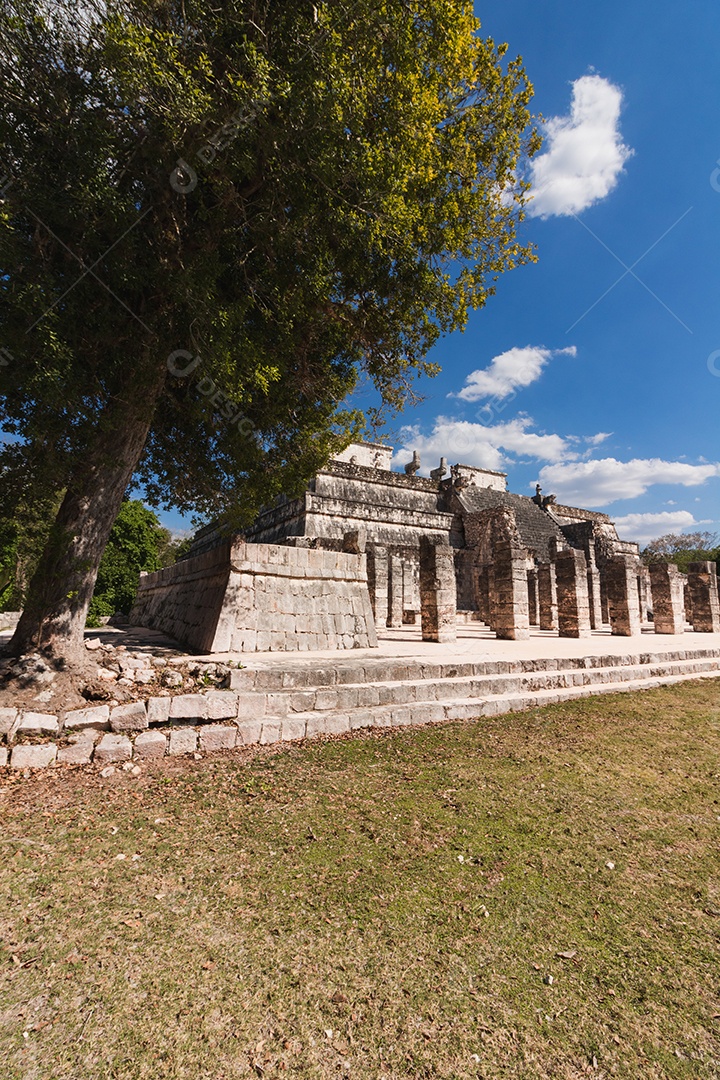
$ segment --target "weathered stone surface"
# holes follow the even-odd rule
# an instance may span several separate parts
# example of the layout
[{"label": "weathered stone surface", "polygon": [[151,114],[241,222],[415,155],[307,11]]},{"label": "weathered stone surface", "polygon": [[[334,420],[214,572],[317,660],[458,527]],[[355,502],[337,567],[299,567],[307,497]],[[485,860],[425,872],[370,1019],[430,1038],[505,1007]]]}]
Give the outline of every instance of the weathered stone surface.
[{"label": "weathered stone surface", "polygon": [[214,724],[202,727],[199,731],[200,750],[205,751],[216,751],[235,748],[237,740],[237,728],[233,726]]},{"label": "weathered stone surface", "polygon": [[555,567],[551,562],[538,565],[539,626],[541,630],[553,631],[558,629],[557,600],[557,593]]},{"label": "weathered stone surface", "polygon": [[282,720],[267,720],[262,724],[262,728],[259,741],[261,745],[270,744],[279,741],[282,736]]},{"label": "weathered stone surface", "polygon": [[10,768],[21,769],[45,768],[56,760],[58,748],[55,743],[33,744],[20,744],[13,747],[10,760]]},{"label": "weathered stone surface", "polygon": [[59,725],[57,717],[52,714],[47,714],[35,712],[26,712],[21,715],[19,723],[16,729],[18,733],[29,734],[55,734],[59,729]]},{"label": "weathered stone surface", "polygon": [[676,635],[684,632],[685,627],[684,606],[684,588],[685,578],[674,563],[653,563],[649,568],[655,633]]},{"label": "weathered stone surface", "polygon": [[144,702],[133,702],[125,705],[115,706],[110,713],[110,725],[113,732],[132,732],[145,730],[148,726],[148,716]]},{"label": "weathered stone surface", "polygon": [[108,705],[100,705],[72,711],[66,713],[63,722],[63,730],[68,732],[86,728],[93,728],[97,730],[106,730],[109,726],[110,709]]},{"label": "weathered stone surface", "polygon": [[692,624],[695,632],[716,633],[720,632],[720,604],[718,595],[717,571],[715,562],[699,562],[688,565],[688,589],[691,600]]},{"label": "weathered stone surface", "polygon": [[170,755],[175,756],[194,752],[197,748],[197,730],[193,727],[180,727],[171,729],[169,737],[169,746],[168,751]]},{"label": "weathered stone surface", "polygon": [[161,758],[165,756],[167,749],[167,737],[162,731],[146,731],[138,734],[134,741],[133,750],[133,759],[146,760]]},{"label": "weathered stone surface", "polygon": [[148,720],[150,724],[164,723],[168,721],[170,714],[170,704],[172,699],[169,697],[152,697],[147,700],[147,708]]},{"label": "weathered stone surface", "polygon": [[238,716],[239,696],[237,692],[229,690],[223,691],[212,691],[206,695],[207,701],[207,716],[209,720],[234,719]]},{"label": "weathered stone surface", "polygon": [[559,636],[579,638],[590,636],[591,632],[589,605],[586,558],[584,552],[576,549],[558,550],[555,563],[558,603]]},{"label": "weathered stone surface", "polygon": [[132,744],[127,736],[120,734],[108,734],[104,735],[95,748],[94,757],[95,762],[105,764],[130,760],[132,756]]},{"label": "weathered stone surface", "polygon": [[18,715],[18,710],[14,708],[0,708],[0,736],[7,735],[12,729]]},{"label": "weathered stone surface", "polygon": [[89,763],[92,759],[94,748],[94,741],[92,737],[78,738],[76,741],[67,745],[59,747],[57,755],[57,761],[63,764],[84,765]]},{"label": "weathered stone surface", "polygon": [[457,640],[456,622],[457,600],[454,557],[445,537],[421,536],[419,548],[419,580],[422,638],[426,641],[449,643]]},{"label": "weathered stone surface", "polygon": [[255,721],[246,719],[237,721],[238,737],[237,741],[238,745],[252,745],[260,742],[262,730],[262,721]]},{"label": "weathered stone surface", "polygon": [[388,564],[387,589],[388,601],[387,626],[391,628],[400,628],[403,623],[403,600],[404,594],[403,571],[403,563],[401,557],[395,553],[389,557]]},{"label": "weathered stone surface", "polygon": [[192,694],[190,695],[182,695],[171,698],[170,713],[170,719],[185,719],[199,721],[207,719],[208,713],[208,704],[207,699],[204,695],[198,694]]},{"label": "weathered stone surface", "polygon": [[4,747],[0,747],[0,767],[5,767],[8,762],[8,750]]},{"label": "weathered stone surface", "polygon": [[641,632],[637,577],[637,558],[627,555],[616,555],[606,562],[604,573],[608,599],[612,635],[631,636]]},{"label": "weathered stone surface", "polygon": [[283,741],[289,741],[298,740],[304,738],[306,734],[306,723],[305,719],[296,718],[291,716],[291,717],[283,719],[281,730],[281,737]]}]

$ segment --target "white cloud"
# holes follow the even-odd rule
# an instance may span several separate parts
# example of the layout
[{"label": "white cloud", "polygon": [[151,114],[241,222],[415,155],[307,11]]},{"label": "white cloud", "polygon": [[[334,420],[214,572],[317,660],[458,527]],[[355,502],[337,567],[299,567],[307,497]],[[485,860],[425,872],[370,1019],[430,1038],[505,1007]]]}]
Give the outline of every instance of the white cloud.
[{"label": "white cloud", "polygon": [[674,512],[640,513],[629,514],[614,519],[618,532],[622,539],[632,540],[644,546],[650,541],[664,535],[671,533],[675,534],[684,529],[707,523],[697,521],[690,511],[679,510]]},{"label": "white cloud", "polygon": [[488,397],[502,399],[513,393],[516,389],[528,386],[539,379],[545,366],[553,356],[564,355],[576,356],[577,351],[575,345],[555,351],[542,347],[525,346],[512,348],[494,357],[488,368],[475,370],[467,376],[464,387],[456,394],[449,394],[448,397],[457,397],[465,401],[472,402]]},{"label": "white cloud", "polygon": [[425,475],[438,464],[441,456],[448,458],[449,464],[459,462],[480,468],[500,470],[511,461],[502,451],[527,455],[536,460],[556,463],[575,460],[578,456],[563,437],[556,434],[537,434],[527,430],[533,424],[529,417],[520,417],[503,424],[486,425],[439,416],[436,420],[432,432],[426,437],[417,426],[403,428],[401,432],[402,444],[393,459],[393,466],[400,467],[409,460],[413,450],[418,450],[422,460],[421,473]]},{"label": "white cloud", "polygon": [[632,150],[623,143],[618,126],[622,102],[622,91],[602,76],[588,75],[574,80],[570,116],[551,117],[544,123],[545,151],[532,161],[530,177],[534,199],[528,205],[528,214],[544,218],[578,213],[609,194],[615,187]]},{"label": "white cloud", "polygon": [[645,493],[650,486],[658,484],[679,484],[685,486],[698,486],[713,477],[720,476],[720,464],[693,465],[678,461],[670,462],[659,459],[635,459],[625,462],[610,457],[586,461],[553,464],[543,467],[538,478],[546,491],[555,493],[560,503],[576,504],[588,507],[604,506],[617,500],[637,497]]}]

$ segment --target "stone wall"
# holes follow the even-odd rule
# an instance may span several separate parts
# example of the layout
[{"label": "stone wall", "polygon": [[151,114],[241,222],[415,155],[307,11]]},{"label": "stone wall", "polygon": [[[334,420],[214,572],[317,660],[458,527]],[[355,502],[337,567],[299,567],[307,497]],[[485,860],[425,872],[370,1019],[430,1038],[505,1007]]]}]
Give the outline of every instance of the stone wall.
[{"label": "stone wall", "polygon": [[377,640],[368,591],[365,555],[268,544],[249,544],[238,540],[224,542],[202,554],[141,578],[137,599],[130,618],[132,623],[163,631],[201,653],[312,650],[376,647]]}]

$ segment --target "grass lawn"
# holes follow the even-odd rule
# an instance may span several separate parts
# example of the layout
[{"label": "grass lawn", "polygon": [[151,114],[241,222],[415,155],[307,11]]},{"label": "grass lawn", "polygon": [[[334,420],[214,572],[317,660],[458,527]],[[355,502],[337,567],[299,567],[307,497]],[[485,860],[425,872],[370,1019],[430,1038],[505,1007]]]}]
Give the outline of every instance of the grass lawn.
[{"label": "grass lawn", "polygon": [[0,779],[0,1076],[5,1080],[232,1080],[237,1077],[380,1078],[720,1078],[720,685],[709,681],[648,692],[604,697],[484,721],[391,732],[192,761],[171,759],[135,777],[123,772],[104,780],[93,769]]}]

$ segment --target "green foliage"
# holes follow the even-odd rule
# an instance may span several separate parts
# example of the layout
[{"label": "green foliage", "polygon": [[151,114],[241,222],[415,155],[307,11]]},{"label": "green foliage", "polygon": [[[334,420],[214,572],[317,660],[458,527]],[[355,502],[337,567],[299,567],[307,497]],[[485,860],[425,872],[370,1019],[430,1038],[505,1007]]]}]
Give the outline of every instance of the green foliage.
[{"label": "green foliage", "polygon": [[128,614],[134,601],[141,571],[154,571],[174,560],[170,558],[173,548],[169,532],[160,525],[156,515],[139,500],[125,500],[112,530],[100,564],[95,589],[88,616],[88,625],[97,626],[101,617],[121,613]]},{"label": "green foliage", "polygon": [[648,543],[641,554],[644,562],[649,565],[654,562],[673,562],[683,573],[687,573],[690,563],[702,561],[715,561],[720,567],[720,545],[717,534],[705,531],[683,534],[666,534]]},{"label": "green foliage", "polygon": [[[239,0],[212,5],[196,0],[73,0],[58,6],[39,0],[7,0],[0,12],[0,164],[11,179],[0,205],[0,320],[10,360],[0,374],[0,425],[38,450],[38,478],[55,491],[67,488],[101,435],[118,400],[149,418],[150,431],[139,470],[153,503],[209,515],[234,512],[245,520],[277,492],[295,490],[373,417],[340,407],[363,374],[391,410],[413,399],[415,375],[435,371],[424,356],[442,333],[464,326],[469,310],[484,305],[501,273],[535,257],[515,239],[526,193],[518,172],[539,141],[529,128],[531,89],[520,60],[505,61],[505,47],[482,37],[466,0],[361,0],[352,4],[261,4]],[[200,360],[192,375],[167,373],[167,357],[179,349]]]}]

